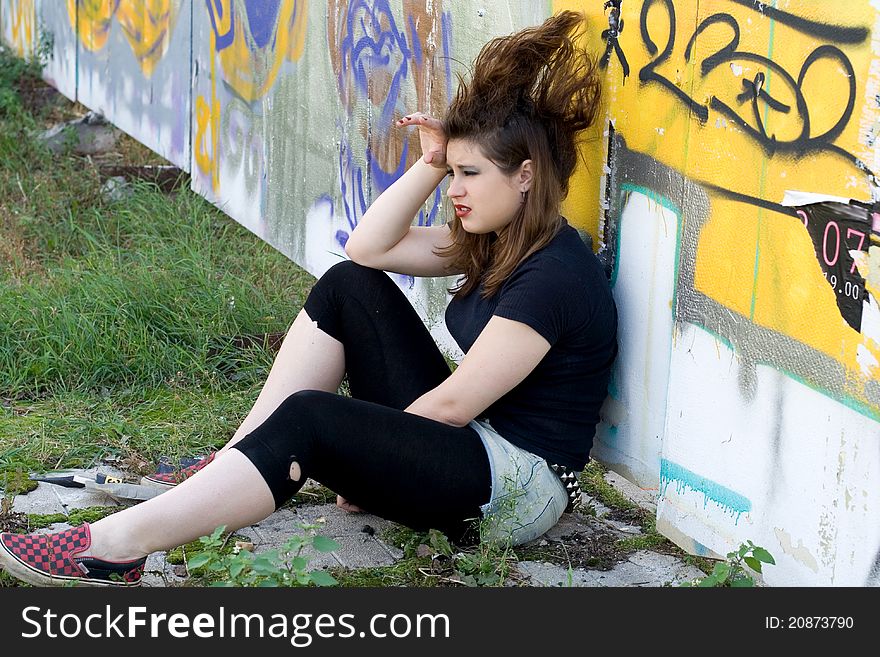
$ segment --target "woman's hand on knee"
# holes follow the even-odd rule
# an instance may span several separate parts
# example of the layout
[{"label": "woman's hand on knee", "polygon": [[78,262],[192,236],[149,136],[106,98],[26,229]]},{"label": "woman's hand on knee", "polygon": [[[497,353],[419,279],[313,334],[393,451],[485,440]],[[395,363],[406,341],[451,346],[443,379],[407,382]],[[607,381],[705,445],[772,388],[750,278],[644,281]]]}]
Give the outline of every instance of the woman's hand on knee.
[{"label": "woman's hand on knee", "polygon": [[365,511],[363,509],[349,502],[343,497],[337,494],[337,499],[336,503],[339,508],[347,512],[352,513],[361,513]]}]

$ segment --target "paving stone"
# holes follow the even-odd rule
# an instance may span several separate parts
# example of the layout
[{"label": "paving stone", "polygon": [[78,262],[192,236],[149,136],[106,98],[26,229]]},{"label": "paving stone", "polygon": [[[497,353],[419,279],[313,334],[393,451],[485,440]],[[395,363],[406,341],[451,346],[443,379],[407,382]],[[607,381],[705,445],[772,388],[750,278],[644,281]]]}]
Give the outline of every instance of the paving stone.
[{"label": "paving stone", "polygon": [[354,569],[379,566],[392,565],[395,561],[385,546],[379,541],[373,537],[363,533],[358,536],[340,536],[333,539],[341,546],[334,554],[345,568]]},{"label": "paving stone", "polygon": [[560,566],[543,562],[523,561],[516,564],[516,570],[535,586],[556,587],[581,587],[596,586],[593,571],[587,571],[580,569],[569,570]]},{"label": "paving stone", "polygon": [[636,535],[643,533],[640,526],[618,521],[610,520],[604,520],[608,525],[625,534]]},{"label": "paving stone", "polygon": [[[115,507],[121,504],[105,493],[85,488],[70,488],[40,481],[36,489],[24,495],[17,495],[13,501],[13,511],[22,513],[35,514],[51,514],[62,513],[66,515],[72,510],[98,506]],[[93,478],[98,471],[111,476],[125,476],[124,472],[115,468],[104,467],[76,470],[65,470],[63,474],[79,475]]]},{"label": "paving stone", "polygon": [[320,524],[319,533],[332,538],[349,535],[350,536],[372,532],[372,535],[379,535],[385,530],[396,525],[391,522],[368,513],[349,513],[340,509],[334,504],[321,504],[297,507],[297,513],[304,522],[309,524],[316,523]]},{"label": "paving stone", "polygon": [[142,581],[142,586],[156,588],[184,585],[188,580],[188,578],[180,577],[176,575],[175,570],[176,566],[167,562],[166,557],[166,552],[157,552],[148,556]]},{"label": "paving stone", "polygon": [[[304,530],[299,526],[303,521],[295,511],[288,509],[281,509],[265,520],[252,526],[238,531],[237,533],[247,536],[254,543],[255,553],[259,553],[282,548],[293,535],[304,535]],[[335,553],[320,553],[308,548],[303,551],[304,555],[310,557],[310,569],[319,568],[336,567],[344,563]],[[327,535],[324,531],[318,530],[318,534]]]},{"label": "paving stone", "polygon": [[578,513],[564,513],[561,517],[557,524],[536,540],[539,541],[543,540],[557,542],[562,542],[568,537],[574,534],[591,534],[595,532],[594,525],[597,521],[588,516]]},{"label": "paving stone", "polygon": [[27,514],[66,514],[66,510],[55,490],[57,487],[51,484],[39,483],[37,488],[26,494],[20,495],[16,495],[13,499],[13,504],[12,511]]},{"label": "paving stone", "polygon": [[643,508],[655,513],[657,509],[657,503],[658,491],[654,490],[647,490],[640,487],[612,471],[608,471],[605,475],[605,480],[628,498]]},{"label": "paving stone", "polygon": [[684,563],[674,556],[655,553],[648,551],[640,551],[608,571],[580,569],[568,569],[557,565],[541,562],[520,562],[516,567],[536,585],[543,586],[604,587],[653,587],[669,585],[676,586],[681,583],[705,575],[698,569]]},{"label": "paving stone", "polygon": [[582,501],[584,508],[588,509],[592,508],[595,513],[595,517],[599,518],[603,518],[610,514],[612,510],[596,498],[591,496],[586,493],[582,493]]}]

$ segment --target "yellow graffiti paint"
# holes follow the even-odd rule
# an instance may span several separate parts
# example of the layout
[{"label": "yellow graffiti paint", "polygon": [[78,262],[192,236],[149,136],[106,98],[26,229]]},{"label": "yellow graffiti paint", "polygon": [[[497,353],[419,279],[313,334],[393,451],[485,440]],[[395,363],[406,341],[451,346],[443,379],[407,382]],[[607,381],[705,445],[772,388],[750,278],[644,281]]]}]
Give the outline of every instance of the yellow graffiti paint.
[{"label": "yellow graffiti paint", "polygon": [[[594,237],[594,250],[598,249],[602,240],[601,229],[602,210],[600,206],[601,183],[603,176],[606,150],[603,117],[608,116],[610,101],[607,85],[603,90],[597,124],[583,135],[583,143],[581,149],[582,157],[570,181],[570,190],[561,210],[570,223],[586,230]],[[592,29],[585,34],[583,46],[590,52],[601,52],[603,45],[599,31]],[[555,0],[553,4],[553,13],[565,10],[584,11],[586,3],[581,0]]]},{"label": "yellow graffiti paint", "polygon": [[[769,18],[754,6],[714,1],[656,0],[624,1],[621,6],[624,27],[617,38],[631,71],[624,82],[620,59],[612,52],[603,83],[603,117],[624,137],[628,148],[655,159],[704,189],[709,197],[708,217],[697,240],[694,268],[695,289],[760,326],[776,331],[836,359],[852,374],[851,394],[860,399],[865,380],[856,360],[860,349],[880,358],[880,345],[849,326],[840,315],[835,297],[818,264],[815,247],[800,221],[760,206],[760,202],[779,204],[786,190],[800,190],[850,198],[871,199],[870,183],[860,162],[874,163],[873,147],[863,137],[880,116],[878,103],[867,89],[880,87],[880,73],[871,51],[871,36],[879,16],[870,1],[796,0],[774,3],[786,15]],[[582,226],[591,227],[603,181],[599,169],[607,156],[607,137],[586,143],[582,153],[593,169],[580,168],[567,204],[572,218]],[[610,26],[601,2],[554,0],[552,10],[584,10],[592,27],[589,39],[598,56],[605,52],[606,43],[599,35]],[[670,199],[684,209],[686,222],[692,199]]]},{"label": "yellow graffiti paint", "polygon": [[867,274],[864,276],[866,280],[866,289],[880,301],[880,247],[872,245],[869,249],[869,253],[868,257],[864,258],[866,266],[865,267]]},{"label": "yellow graffiti paint", "polygon": [[177,20],[180,5],[178,0],[120,0],[116,17],[144,75],[149,78],[168,50],[174,26]]},{"label": "yellow graffiti paint", "polygon": [[15,50],[18,56],[24,58],[33,53],[35,34],[35,7],[34,0],[11,0],[8,4],[10,15],[11,45]]},{"label": "yellow graffiti paint", "polygon": [[242,98],[248,102],[262,98],[275,83],[279,71],[284,61],[298,59],[302,54],[306,31],[306,0],[282,0],[274,29],[274,36],[264,48],[258,48],[254,42],[243,6],[239,4],[224,7],[224,11],[234,12],[235,29],[233,43],[219,52],[219,56],[225,82]]},{"label": "yellow graffiti paint", "polygon": [[218,140],[220,120],[220,104],[217,97],[216,44],[215,33],[210,31],[210,63],[211,97],[210,103],[201,95],[197,95],[195,101],[195,111],[196,127],[194,139],[194,157],[197,166],[202,173],[211,176],[212,191],[216,194],[219,190],[219,147]]},{"label": "yellow graffiti paint", "polygon": [[71,26],[75,31],[81,44],[90,51],[99,51],[106,45],[119,0],[67,0],[68,18]]}]

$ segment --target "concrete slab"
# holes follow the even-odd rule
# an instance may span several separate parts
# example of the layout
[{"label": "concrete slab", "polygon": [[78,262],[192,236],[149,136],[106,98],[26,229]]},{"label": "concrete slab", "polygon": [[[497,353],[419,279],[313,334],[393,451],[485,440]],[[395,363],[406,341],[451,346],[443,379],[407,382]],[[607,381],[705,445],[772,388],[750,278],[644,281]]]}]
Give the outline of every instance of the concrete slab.
[{"label": "concrete slab", "polygon": [[157,552],[148,556],[141,585],[145,587],[157,588],[179,586],[187,584],[188,578],[179,576],[177,571],[179,566],[166,562],[166,552]]},{"label": "concrete slab", "polygon": [[[70,510],[99,506],[113,507],[121,504],[105,493],[85,488],[69,488],[40,481],[36,489],[26,494],[14,496],[13,505],[13,511],[28,514],[55,514],[60,513],[68,515]],[[66,470],[64,474],[76,474],[93,478],[98,471],[113,476],[125,477],[126,473],[116,468],[101,466],[103,467],[78,470]]]},{"label": "concrete slab", "polygon": [[374,537],[364,534],[354,536],[341,536],[334,538],[341,546],[334,554],[345,568],[352,569],[392,565],[396,560],[382,543]]},{"label": "concrete slab", "polygon": [[648,587],[677,586],[681,583],[705,575],[702,571],[685,563],[676,557],[647,551],[640,551],[608,571],[603,571],[580,569],[568,569],[557,565],[541,562],[520,562],[516,568],[536,586],[573,587]]},{"label": "concrete slab", "polygon": [[655,513],[657,509],[657,503],[658,491],[654,490],[644,489],[632,483],[613,471],[608,471],[605,475],[605,480],[629,499],[637,504],[641,507]]},{"label": "concrete slab", "polygon": [[66,510],[55,490],[58,487],[51,484],[39,483],[37,488],[24,495],[16,495],[13,499],[13,504],[12,508],[13,512],[29,514],[62,514],[66,515]]},{"label": "concrete slab", "polygon": [[[250,538],[254,544],[254,552],[259,553],[282,548],[293,535],[303,535],[304,531],[300,526],[304,521],[296,512],[290,509],[280,509],[268,518],[261,522],[235,532]],[[333,553],[319,553],[308,548],[303,554],[310,558],[310,568],[324,568],[341,566],[343,562]],[[327,535],[324,531],[318,531],[323,535]]]}]

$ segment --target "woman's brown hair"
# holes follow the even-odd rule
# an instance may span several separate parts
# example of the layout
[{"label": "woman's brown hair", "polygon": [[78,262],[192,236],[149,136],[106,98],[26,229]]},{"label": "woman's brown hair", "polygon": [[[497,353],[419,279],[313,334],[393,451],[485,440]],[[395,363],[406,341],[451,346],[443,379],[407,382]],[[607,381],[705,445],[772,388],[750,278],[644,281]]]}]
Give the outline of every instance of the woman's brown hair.
[{"label": "woman's brown hair", "polygon": [[445,123],[448,138],[468,141],[478,145],[484,155],[509,176],[526,160],[532,160],[532,183],[518,214],[500,235],[466,233],[457,217],[451,224],[453,244],[441,251],[464,275],[452,292],[464,296],[482,282],[484,297],[491,297],[522,261],[548,244],[563,225],[559,210],[577,161],[577,134],[593,123],[598,110],[600,86],[594,60],[577,44],[584,25],[584,16],[578,12],[565,11],[551,17],[541,25],[490,41],[481,51],[474,63],[471,80],[467,83],[460,75],[458,91],[447,111]]}]

